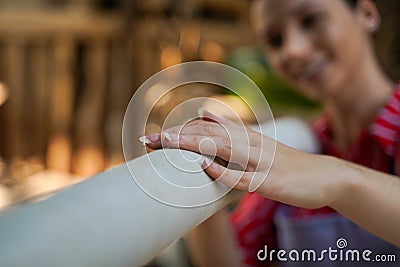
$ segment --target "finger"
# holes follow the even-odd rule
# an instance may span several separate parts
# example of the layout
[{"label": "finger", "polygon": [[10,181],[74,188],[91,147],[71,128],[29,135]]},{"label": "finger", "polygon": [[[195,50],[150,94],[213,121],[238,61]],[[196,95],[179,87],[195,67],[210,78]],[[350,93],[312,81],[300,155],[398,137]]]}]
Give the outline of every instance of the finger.
[{"label": "finger", "polygon": [[[244,128],[238,129],[237,127],[231,128],[233,127],[226,127],[217,123],[205,121],[197,121],[187,125],[181,130],[180,134],[191,135],[198,135],[208,137],[218,136],[230,139],[237,137],[236,139],[240,139],[244,138],[248,139],[248,134]],[[169,129],[165,131],[170,132]]]},{"label": "finger", "polygon": [[163,145],[163,144],[162,140],[165,139],[165,134],[164,132],[162,133],[157,133],[150,135],[140,137],[139,140],[142,144],[147,146],[151,148],[152,149],[158,149],[162,147]]},{"label": "finger", "polygon": [[[242,123],[240,123],[240,124],[231,120],[224,118],[213,113],[203,108],[199,108],[198,110],[198,114],[199,116],[202,120],[207,119],[214,121],[222,125],[231,126],[239,126],[240,128],[244,128],[251,132],[253,132],[253,130],[249,127]],[[240,119],[239,115],[238,118],[239,119]]]},{"label": "finger", "polygon": [[220,124],[230,126],[236,125],[238,124],[228,119],[226,119],[215,114],[203,108],[199,108],[198,110],[198,114],[200,118],[205,119],[207,119],[220,123]]},{"label": "finger", "polygon": [[[230,131],[233,131],[233,129],[219,124],[219,123],[208,121],[197,120],[188,124],[181,128],[179,132],[179,134],[195,135],[214,136],[228,136]],[[165,131],[171,133],[177,133],[175,128],[171,129],[170,127],[170,129],[166,129]]]},{"label": "finger", "polygon": [[174,136],[182,134],[191,134],[195,135],[196,134],[208,136],[228,136],[226,128],[217,123],[209,121],[196,120],[184,125],[174,126],[164,130],[161,134],[159,133],[154,134],[140,137],[139,140],[143,145],[146,145],[154,149],[161,148],[163,144],[162,143],[163,138],[160,136],[166,133]]},{"label": "finger", "polygon": [[191,128],[197,128],[201,129],[207,127],[214,128],[215,130],[219,130],[219,132],[225,132],[229,130],[232,130],[243,129],[243,126],[242,128],[238,127],[240,126],[235,124],[233,125],[228,125],[213,121],[197,120],[185,125],[186,126],[182,129],[185,130],[187,130]]},{"label": "finger", "polygon": [[[163,145],[162,140],[166,139],[161,136],[167,134],[170,136],[175,136],[184,134],[189,135],[203,135],[204,137],[215,136],[225,137],[227,138],[236,137],[235,139],[243,140],[243,138],[248,139],[247,132],[243,129],[238,129],[226,128],[217,123],[213,122],[197,120],[185,125],[180,125],[168,128],[161,133],[154,134],[140,137],[139,141],[145,145],[147,145],[152,148],[159,148]],[[251,145],[258,145],[258,142],[253,142],[255,143]],[[254,135],[254,133],[251,134]]]},{"label": "finger", "polygon": [[216,136],[217,137],[209,137],[194,135],[181,135],[177,136],[170,134],[163,142],[164,146],[188,150],[207,155],[216,156],[230,163],[233,163],[240,166],[244,170],[256,170],[259,164],[262,150],[258,147],[249,146],[248,141],[246,140],[234,140],[234,141],[224,138]]},{"label": "finger", "polygon": [[[261,147],[263,140],[262,135],[253,131],[249,131],[239,125],[224,127],[217,123],[213,122],[197,120],[190,123],[184,126],[182,125],[172,127],[167,129],[161,133],[141,137],[139,140],[145,145],[146,145],[153,149],[157,149],[167,145],[171,141],[178,141],[179,136],[184,135],[196,135],[203,136],[203,138],[214,137],[225,138],[222,143],[226,145],[230,143],[245,142],[250,146],[255,147]],[[173,138],[163,138],[163,135],[167,135]],[[176,147],[176,144],[172,143],[172,147]]]},{"label": "finger", "polygon": [[231,144],[226,142],[227,139],[219,137],[214,136],[210,136],[188,135],[178,135],[174,134],[164,133],[163,146],[167,146],[173,148],[178,148],[188,150],[199,153],[212,156],[216,155],[225,160],[229,161],[231,157]]},{"label": "finger", "polygon": [[231,188],[235,188],[236,189],[249,191],[250,185],[254,179],[259,180],[263,174],[254,172],[245,172],[226,168],[214,162],[210,162],[207,158],[203,163],[203,167],[206,173],[212,178],[222,183]]},{"label": "finger", "polygon": [[212,137],[216,137],[219,139],[226,139],[223,143],[234,142],[241,142],[246,139],[251,146],[258,146],[260,142],[255,138],[251,138],[252,142],[249,141],[249,137],[246,131],[233,130],[231,129],[227,130],[223,129],[215,123],[206,123],[202,122],[202,124],[196,125],[192,125],[188,127],[181,129],[181,126],[172,127],[162,132],[161,134],[159,133],[147,136],[143,136],[138,139],[144,145],[146,145],[153,149],[157,149],[163,146],[171,145],[175,148],[177,144],[170,141],[178,141],[179,138],[184,135],[194,135],[203,136],[199,140],[206,139]]},{"label": "finger", "polygon": [[155,144],[160,143],[161,139],[160,133],[157,133],[155,134],[144,136],[139,137],[138,140],[140,142],[144,145]]},{"label": "finger", "polygon": [[191,123],[182,128],[180,132],[179,132],[174,128],[167,129],[166,132],[171,133],[176,133],[190,135],[202,135],[206,137],[218,136],[226,138],[232,140],[232,142],[238,140],[248,140],[251,146],[260,146],[262,139],[261,135],[253,131],[247,131],[247,129],[239,125],[229,126],[226,127],[217,123],[205,121],[198,120]]}]

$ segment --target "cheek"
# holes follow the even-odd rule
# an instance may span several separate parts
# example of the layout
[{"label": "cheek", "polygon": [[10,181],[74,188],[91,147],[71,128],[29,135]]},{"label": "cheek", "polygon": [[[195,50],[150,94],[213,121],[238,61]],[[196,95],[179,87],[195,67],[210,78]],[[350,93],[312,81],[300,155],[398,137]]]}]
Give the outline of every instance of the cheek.
[{"label": "cheek", "polygon": [[341,69],[346,72],[357,67],[356,63],[357,63],[360,54],[362,54],[362,44],[364,41],[361,37],[355,26],[353,26],[349,23],[350,24],[345,24],[337,25],[329,30],[324,32],[321,39],[323,43],[322,45],[327,48],[328,57],[329,55],[333,59],[335,63],[339,64]]},{"label": "cheek", "polygon": [[266,57],[269,65],[275,74],[286,80],[287,80],[290,78],[285,75],[283,64],[281,60],[279,55],[274,53],[267,53]]},{"label": "cheek", "polygon": [[317,89],[316,91],[316,89],[303,86],[300,84],[295,82],[285,71],[282,63],[279,58],[279,56],[269,54],[268,53],[267,58],[269,65],[276,75],[278,76],[286,82],[287,82],[295,89],[300,93],[309,98],[315,100],[320,100],[319,94]]}]

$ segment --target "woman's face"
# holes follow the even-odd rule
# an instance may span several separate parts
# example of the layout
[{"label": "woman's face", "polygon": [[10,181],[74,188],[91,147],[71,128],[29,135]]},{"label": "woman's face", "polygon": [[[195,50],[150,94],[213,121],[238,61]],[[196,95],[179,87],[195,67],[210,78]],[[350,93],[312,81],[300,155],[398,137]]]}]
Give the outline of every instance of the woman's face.
[{"label": "woman's face", "polygon": [[353,10],[342,0],[257,0],[252,6],[252,16],[256,31],[265,46],[269,63],[274,70],[310,97],[323,100],[337,95],[346,83],[351,82],[352,78],[363,63],[366,53],[370,53],[370,40],[366,25],[370,15],[358,8]]}]

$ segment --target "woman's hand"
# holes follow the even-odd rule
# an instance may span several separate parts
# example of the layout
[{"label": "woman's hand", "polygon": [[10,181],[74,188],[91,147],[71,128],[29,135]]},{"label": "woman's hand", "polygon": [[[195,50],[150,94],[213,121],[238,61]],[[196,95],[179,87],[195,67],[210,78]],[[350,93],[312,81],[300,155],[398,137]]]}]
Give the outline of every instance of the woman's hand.
[{"label": "woman's hand", "polygon": [[172,127],[159,134],[147,136],[145,142],[150,148],[157,149],[163,147],[179,148],[217,157],[225,161],[227,166],[205,160],[203,166],[208,175],[230,187],[242,190],[255,191],[265,197],[293,205],[309,208],[316,208],[329,205],[336,199],[340,190],[338,180],[334,181],[329,178],[334,172],[335,159],[325,160],[329,157],[304,153],[287,147],[244,126],[219,117],[206,111],[202,114],[204,119],[191,122],[184,126]]}]

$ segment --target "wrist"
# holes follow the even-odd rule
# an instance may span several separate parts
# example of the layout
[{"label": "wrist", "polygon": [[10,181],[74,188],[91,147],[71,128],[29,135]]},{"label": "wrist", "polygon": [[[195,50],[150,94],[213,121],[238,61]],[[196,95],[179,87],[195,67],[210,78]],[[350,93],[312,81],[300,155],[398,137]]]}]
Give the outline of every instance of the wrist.
[{"label": "wrist", "polygon": [[330,193],[332,192],[330,203],[331,204],[327,205],[336,210],[339,210],[343,207],[349,204],[348,202],[349,196],[355,192],[360,187],[361,183],[361,169],[356,165],[348,162],[344,160],[333,157],[328,157],[330,162],[329,174],[328,177],[332,180]]}]

